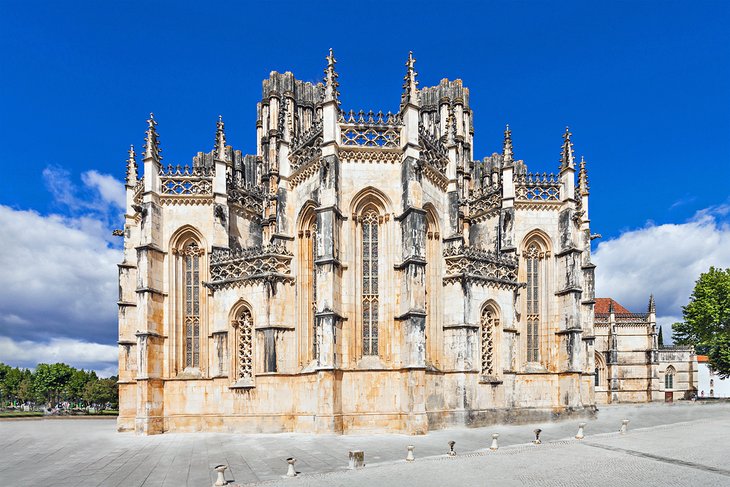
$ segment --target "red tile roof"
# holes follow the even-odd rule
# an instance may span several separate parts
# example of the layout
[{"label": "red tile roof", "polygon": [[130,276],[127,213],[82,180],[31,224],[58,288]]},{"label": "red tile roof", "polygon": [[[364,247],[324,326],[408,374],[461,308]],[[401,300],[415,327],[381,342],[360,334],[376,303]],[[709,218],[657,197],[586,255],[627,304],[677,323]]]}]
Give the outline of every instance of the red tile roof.
[{"label": "red tile roof", "polygon": [[697,361],[701,363],[708,363],[709,361],[709,357],[705,355],[697,355]]},{"label": "red tile roof", "polygon": [[613,302],[614,313],[619,314],[631,314],[632,312],[628,310],[624,307],[611,298],[596,298],[594,310],[595,314],[609,314],[609,303]]}]

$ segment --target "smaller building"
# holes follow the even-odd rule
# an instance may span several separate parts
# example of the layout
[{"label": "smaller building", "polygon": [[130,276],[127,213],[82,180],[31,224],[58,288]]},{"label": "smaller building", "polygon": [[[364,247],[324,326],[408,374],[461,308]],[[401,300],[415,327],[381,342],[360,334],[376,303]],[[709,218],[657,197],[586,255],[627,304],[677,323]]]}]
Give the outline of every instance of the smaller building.
[{"label": "smaller building", "polygon": [[697,392],[697,359],[692,347],[659,347],[658,340],[655,303],[652,295],[646,313],[633,313],[610,298],[596,298],[595,311],[595,391],[597,404],[603,404],[620,402],[630,403],[687,399]]},{"label": "smaller building", "polygon": [[725,398],[730,397],[730,378],[723,379],[717,372],[713,371],[710,366],[708,356],[704,355],[697,355],[698,369],[698,396],[702,398]]}]

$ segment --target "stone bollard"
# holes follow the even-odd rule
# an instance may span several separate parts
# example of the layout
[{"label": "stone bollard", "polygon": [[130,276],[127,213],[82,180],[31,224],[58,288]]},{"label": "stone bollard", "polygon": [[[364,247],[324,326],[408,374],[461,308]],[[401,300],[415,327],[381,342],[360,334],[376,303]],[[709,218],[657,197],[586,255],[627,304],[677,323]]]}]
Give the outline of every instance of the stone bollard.
[{"label": "stone bollard", "polygon": [[224,476],[224,472],[227,468],[227,465],[217,465],[213,468],[217,473],[217,479],[215,483],[214,482],[214,487],[223,486],[227,485],[227,481],[226,481]]},{"label": "stone bollard", "polygon": [[536,444],[541,444],[540,435],[542,431],[542,430],[538,428],[533,431],[535,435],[535,440],[533,440],[533,443]]},{"label": "stone bollard", "polygon": [[576,435],[575,434],[575,438],[580,440],[584,438],[584,429],[586,425],[586,423],[579,423],[578,431]]},{"label": "stone bollard", "polygon": [[456,453],[454,449],[455,441],[454,442],[453,440],[448,442],[449,447],[449,451],[447,453],[448,456],[456,456]]},{"label": "stone bollard", "polygon": [[620,430],[620,434],[626,434],[628,429],[629,420],[628,419],[624,419],[623,421],[622,419],[622,424]]},{"label": "stone bollard", "polygon": [[286,476],[289,477],[293,477],[297,476],[297,472],[295,471],[294,464],[296,461],[296,459],[292,457],[288,458],[287,457],[288,468]]},{"label": "stone bollard", "polygon": [[407,448],[408,453],[407,454],[406,461],[412,462],[415,460],[414,453],[414,448],[416,448],[412,445],[408,445]]},{"label": "stone bollard", "polygon": [[349,469],[363,468],[365,466],[364,459],[364,451],[358,450],[349,451]]},{"label": "stone bollard", "polygon": [[495,433],[496,434],[492,434],[492,442],[490,448],[490,450],[495,451],[498,449],[498,440],[499,434]]}]

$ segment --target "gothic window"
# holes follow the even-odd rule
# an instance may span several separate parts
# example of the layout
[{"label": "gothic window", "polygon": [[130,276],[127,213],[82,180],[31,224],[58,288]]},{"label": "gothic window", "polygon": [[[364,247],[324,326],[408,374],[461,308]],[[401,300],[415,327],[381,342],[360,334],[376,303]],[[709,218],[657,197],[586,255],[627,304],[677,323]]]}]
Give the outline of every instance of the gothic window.
[{"label": "gothic window", "polygon": [[363,340],[363,355],[378,355],[379,282],[378,275],[378,214],[371,209],[363,215],[361,220],[362,236],[362,318]]},{"label": "gothic window", "polygon": [[594,383],[596,387],[602,386],[606,386],[607,378],[607,373],[605,361],[603,357],[600,353],[596,352],[595,355],[595,374]]},{"label": "gothic window", "polygon": [[499,317],[495,309],[491,306],[485,306],[482,312],[481,319],[481,374],[484,376],[492,376],[496,375],[496,364],[495,335],[499,328]]},{"label": "gothic window", "polygon": [[302,211],[299,226],[299,249],[298,257],[299,263],[298,292],[300,332],[302,343],[300,350],[302,363],[309,360],[318,360],[318,351],[317,323],[315,317],[317,296],[316,292],[317,280],[315,269],[315,263],[317,256],[316,238],[317,234],[316,216],[312,206]]},{"label": "gothic window", "polygon": [[185,343],[184,347],[185,353],[185,367],[200,368],[200,260],[201,250],[196,242],[192,241],[185,246],[183,251],[184,269],[184,329]]},{"label": "gothic window", "polygon": [[311,262],[310,271],[311,278],[310,287],[310,291],[311,299],[308,307],[311,309],[311,322],[310,320],[312,331],[312,355],[315,360],[319,359],[318,340],[318,325],[315,316],[317,309],[317,275],[314,267],[314,263],[317,257],[316,236],[317,227],[315,222],[310,227],[309,234],[310,232],[309,245],[311,246],[310,255]]},{"label": "gothic window", "polygon": [[248,308],[243,308],[237,314],[233,321],[232,325],[235,330],[235,341],[236,359],[235,368],[237,381],[248,382],[253,382],[253,320],[251,312]]},{"label": "gothic window", "polygon": [[528,245],[525,256],[527,271],[527,314],[526,318],[527,324],[527,362],[539,362],[539,356],[540,306],[540,260],[543,255],[537,243],[533,242]]},{"label": "gothic window", "polygon": [[669,366],[666,371],[665,374],[665,389],[673,389],[675,370],[672,366]]}]

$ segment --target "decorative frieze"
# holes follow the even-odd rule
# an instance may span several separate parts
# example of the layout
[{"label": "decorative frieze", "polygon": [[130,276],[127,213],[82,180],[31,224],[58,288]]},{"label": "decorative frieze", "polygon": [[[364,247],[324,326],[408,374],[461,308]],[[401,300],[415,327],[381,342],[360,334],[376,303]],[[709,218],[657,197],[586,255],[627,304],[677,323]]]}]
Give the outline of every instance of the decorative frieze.
[{"label": "decorative frieze", "polygon": [[217,247],[213,247],[210,257],[210,271],[211,281],[205,285],[215,290],[234,285],[251,285],[263,282],[281,282],[294,283],[294,278],[291,274],[291,262],[293,254],[281,245],[270,245],[261,247],[254,247],[237,250]]},{"label": "decorative frieze", "polygon": [[446,265],[446,276],[443,282],[447,284],[464,280],[478,284],[485,285],[512,287],[518,286],[517,279],[518,262],[514,259],[500,256],[496,253],[472,247],[457,246],[444,249],[444,254]]},{"label": "decorative frieze", "polygon": [[517,200],[530,201],[560,201],[560,181],[559,177],[552,173],[549,174],[545,173],[528,173],[524,174],[519,174],[515,176],[515,195]]},{"label": "decorative frieze", "polygon": [[397,114],[379,112],[375,114],[372,110],[366,113],[362,110],[356,114],[354,111],[340,115],[341,145],[348,147],[365,147],[396,148],[400,147],[400,134],[402,122]]},{"label": "decorative frieze", "polygon": [[161,190],[161,195],[186,196],[207,196],[212,195],[212,186],[213,172],[212,168],[200,166],[175,166],[169,165],[165,168],[161,168],[159,173],[160,177]]}]

